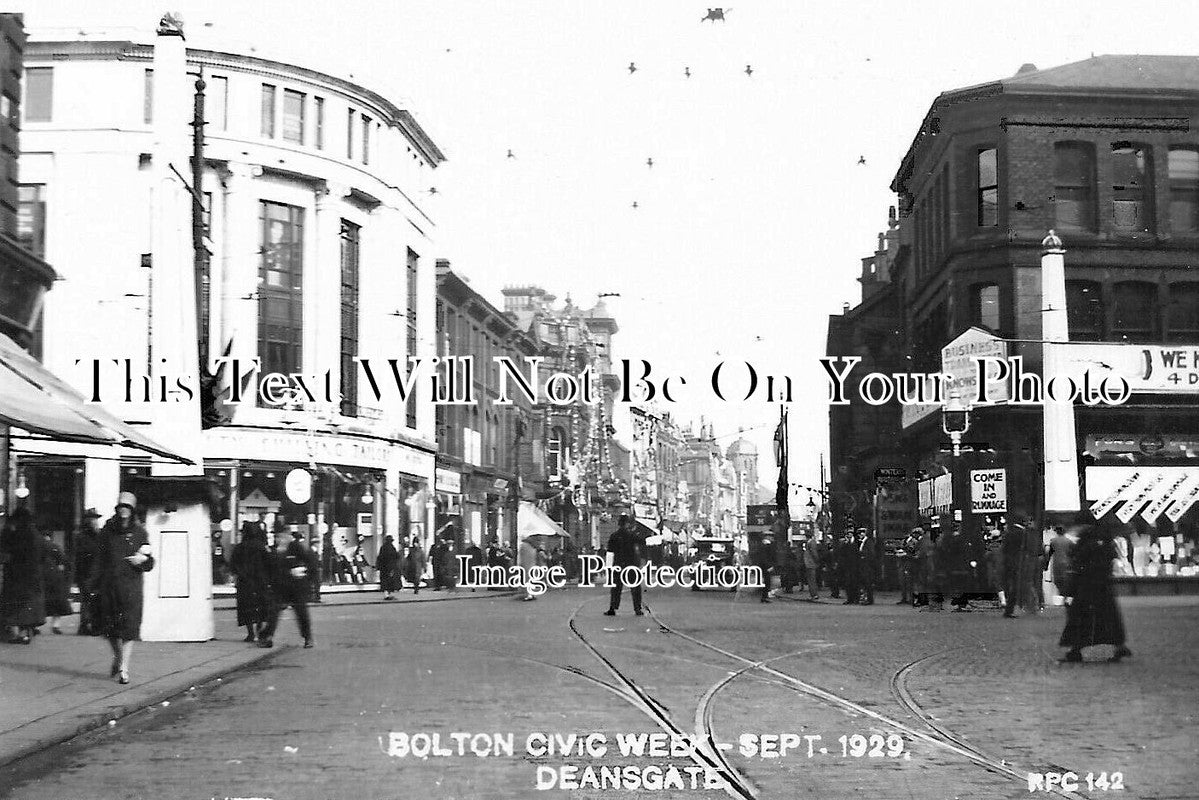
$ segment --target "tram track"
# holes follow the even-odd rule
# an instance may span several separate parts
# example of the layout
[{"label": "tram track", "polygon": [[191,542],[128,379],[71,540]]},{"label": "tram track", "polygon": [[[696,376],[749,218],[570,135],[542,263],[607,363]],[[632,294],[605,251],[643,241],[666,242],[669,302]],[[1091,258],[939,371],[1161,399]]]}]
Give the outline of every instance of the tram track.
[{"label": "tram track", "polygon": [[[744,665],[744,672],[761,671],[789,689],[850,713],[861,715],[907,736],[967,760],[985,770],[1026,785],[1027,774],[965,742],[961,738],[942,726],[936,726],[908,693],[910,704],[900,701],[904,708],[928,725],[932,734],[864,706],[850,699],[769,666],[767,662],[757,661],[676,630],[663,621],[649,608],[647,612],[663,631]],[[948,648],[944,651],[926,656],[900,668],[889,681],[891,687],[901,686],[912,669],[921,662],[958,648]],[[1057,787],[1053,790],[1059,795],[1074,800],[1084,800],[1083,795]]]}]

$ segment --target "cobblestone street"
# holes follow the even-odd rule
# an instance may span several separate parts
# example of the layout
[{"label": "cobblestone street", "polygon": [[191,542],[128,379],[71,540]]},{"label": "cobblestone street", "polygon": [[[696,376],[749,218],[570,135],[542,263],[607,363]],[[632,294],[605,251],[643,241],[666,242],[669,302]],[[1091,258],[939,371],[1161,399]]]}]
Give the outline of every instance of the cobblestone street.
[{"label": "cobblestone street", "polygon": [[[1124,798],[1194,798],[1194,694],[1195,602],[1187,598],[1135,598],[1122,601],[1134,656],[1128,663],[1058,664],[1056,643],[1064,610],[1009,621],[992,609],[963,614],[914,612],[883,594],[872,608],[783,598],[765,607],[746,594],[662,592],[649,595],[650,615],[606,618],[597,591],[568,589],[525,604],[506,596],[471,602],[316,607],[316,650],[300,650],[291,619],[284,620],[277,656],[208,688],[122,719],[119,724],[23,761],[4,778],[5,796],[15,798],[263,797],[282,798],[407,798],[633,797],[643,791],[536,789],[555,766],[705,767],[729,779],[728,789],[662,789],[658,797],[1011,798],[1028,796],[1028,771],[1075,771],[1085,783],[1071,797],[1103,796],[1086,788],[1085,774],[1122,772]],[[514,733],[514,756],[396,757],[390,732],[439,734],[446,748],[454,732]],[[696,732],[731,747],[695,754],[620,756],[617,733]],[[525,741],[535,734],[604,733],[609,751],[603,755],[526,753]],[[745,756],[742,736],[774,733],[813,736],[780,758]],[[891,733],[902,737],[901,752],[891,756],[882,744]],[[222,639],[236,637],[229,613],[220,612]],[[866,736],[866,747],[855,749],[853,735]],[[1088,659],[1107,658],[1100,647]]]}]

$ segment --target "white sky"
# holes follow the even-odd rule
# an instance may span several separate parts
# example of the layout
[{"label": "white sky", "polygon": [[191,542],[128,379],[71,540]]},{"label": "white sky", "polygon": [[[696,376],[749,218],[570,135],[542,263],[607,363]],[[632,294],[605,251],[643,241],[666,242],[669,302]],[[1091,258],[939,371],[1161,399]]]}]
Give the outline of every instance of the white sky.
[{"label": "white sky", "polygon": [[1106,53],[1196,54],[1199,8],[1176,2],[818,2],[733,0],[725,23],[700,22],[708,2],[471,1],[170,3],[121,0],[45,0],[23,4],[27,28],[118,26],[152,28],[164,10],[181,10],[191,46],[225,45],[351,78],[409,108],[449,158],[432,180],[439,193],[425,202],[438,224],[439,253],[498,306],[503,285],[533,283],[589,306],[600,292],[622,293],[608,302],[621,327],[613,355],[652,361],[657,375],[684,375],[689,382],[674,410],[683,421],[707,415],[727,444],[741,425],[761,448],[763,484],[774,484],[769,442],[778,408],[761,400],[722,403],[712,395],[707,376],[721,358],[752,361],[763,375],[791,375],[797,386],[792,412],[792,480],[816,484],[819,453],[827,449],[826,383],[816,359],[824,353],[827,317],[858,298],[859,259],[872,252],[893,198],[887,187],[922,118],[938,92],[1011,75],[1026,61],[1043,68]]}]

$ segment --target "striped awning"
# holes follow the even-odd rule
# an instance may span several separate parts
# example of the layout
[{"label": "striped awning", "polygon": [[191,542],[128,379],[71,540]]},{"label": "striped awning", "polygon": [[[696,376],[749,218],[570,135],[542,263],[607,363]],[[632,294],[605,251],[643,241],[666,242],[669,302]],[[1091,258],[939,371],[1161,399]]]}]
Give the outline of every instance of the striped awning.
[{"label": "striped awning", "polygon": [[1184,466],[1139,467],[1135,466],[1093,466],[1086,469],[1087,500],[1093,501],[1090,510],[1098,520],[1111,513],[1123,523],[1129,523],[1138,513],[1148,524],[1155,524],[1162,515],[1176,524],[1199,500],[1199,464]]}]

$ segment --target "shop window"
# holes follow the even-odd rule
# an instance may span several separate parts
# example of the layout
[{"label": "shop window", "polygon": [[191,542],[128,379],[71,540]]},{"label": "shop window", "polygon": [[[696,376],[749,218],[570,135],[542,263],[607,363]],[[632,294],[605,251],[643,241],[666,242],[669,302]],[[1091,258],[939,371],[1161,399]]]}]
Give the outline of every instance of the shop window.
[{"label": "shop window", "polygon": [[1178,233],[1199,233],[1199,149],[1192,147],[1175,147],[1170,149],[1168,154],[1169,216],[1171,231]]},{"label": "shop window", "polygon": [[566,435],[563,429],[559,427],[553,427],[546,443],[546,467],[548,475],[552,478],[560,478],[564,472],[564,459]]},{"label": "shop window", "polygon": [[[407,251],[406,264],[407,352],[408,357],[417,357],[418,293],[418,282],[419,256],[410,247]],[[411,429],[415,429],[417,424],[416,397],[415,393],[408,398],[406,413],[406,425]]]},{"label": "shop window", "polygon": [[266,138],[275,138],[275,109],[276,87],[269,84],[262,84],[261,91],[261,135]]},{"label": "shop window", "polygon": [[357,416],[357,365],[354,360],[358,353],[358,347],[360,226],[342,219],[340,236],[341,270],[341,413],[347,416]]},{"label": "shop window", "polygon": [[1169,300],[1166,339],[1172,343],[1199,344],[1199,282],[1172,283],[1169,288]]},{"label": "shop window", "polygon": [[292,90],[284,90],[283,95],[282,128],[282,140],[301,145],[304,144],[306,105],[306,94]]},{"label": "shop window", "polygon": [[1112,168],[1113,222],[1116,227],[1137,230],[1149,230],[1151,223],[1149,205],[1149,153],[1143,146],[1126,142],[1118,142],[1112,145]]},{"label": "shop window", "polygon": [[223,76],[211,76],[206,81],[205,111],[206,119],[210,131],[223,131],[227,130],[228,112],[228,78]]},{"label": "shop window", "polygon": [[983,327],[993,332],[997,332],[1000,327],[1000,296],[998,284],[992,283],[976,284],[971,287],[970,303],[971,325]]},{"label": "shop window", "polygon": [[1060,142],[1055,144],[1055,182],[1054,205],[1055,223],[1060,229],[1094,230],[1095,166],[1094,149],[1091,144],[1080,142]]},{"label": "shop window", "polygon": [[25,83],[24,118],[26,122],[48,122],[52,120],[53,100],[53,67],[30,67],[25,70],[24,83]]},{"label": "shop window", "polygon": [[325,105],[325,99],[315,95],[313,99],[314,107],[314,145],[318,150],[323,149],[325,145],[324,138]]},{"label": "shop window", "polygon": [[259,275],[259,354],[262,359],[262,372],[294,373],[301,369],[303,315],[302,304],[303,260],[303,209],[263,200],[260,207],[261,239],[261,257]]},{"label": "shop window", "polygon": [[1069,338],[1075,341],[1100,341],[1103,337],[1104,309],[1101,284],[1092,281],[1070,280],[1066,282],[1067,310]]},{"label": "shop window", "polygon": [[976,199],[977,223],[979,227],[990,227],[998,224],[998,192],[997,151],[994,147],[977,151],[977,190]]},{"label": "shop window", "polygon": [[1113,287],[1112,339],[1116,341],[1133,341],[1146,342],[1154,339],[1156,332],[1156,321],[1158,316],[1157,297],[1158,288],[1156,284],[1144,282],[1120,282]]}]

